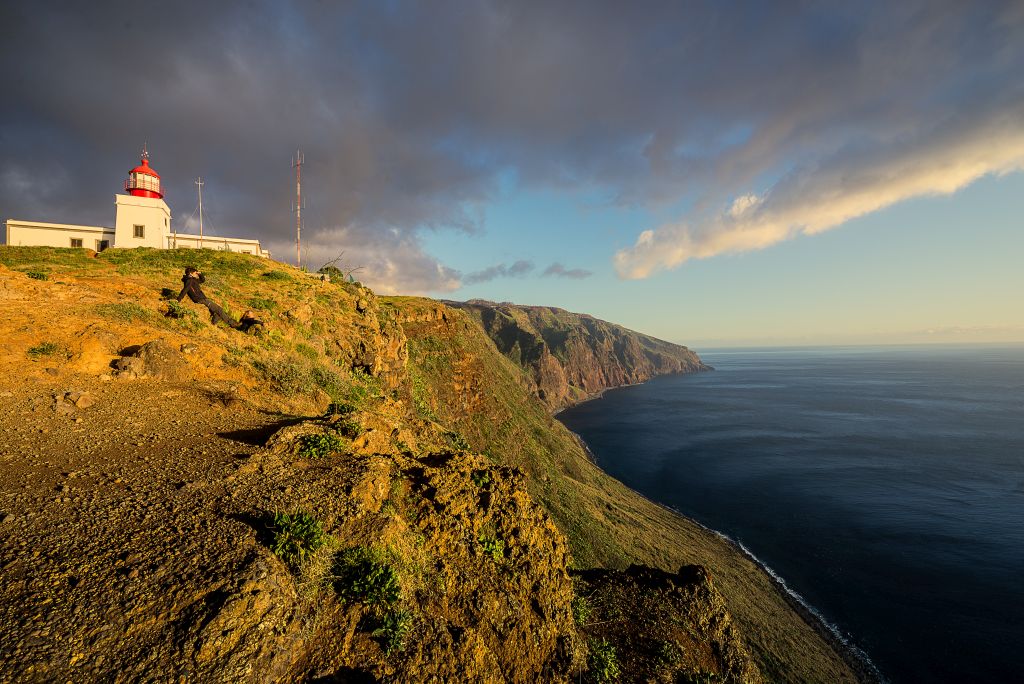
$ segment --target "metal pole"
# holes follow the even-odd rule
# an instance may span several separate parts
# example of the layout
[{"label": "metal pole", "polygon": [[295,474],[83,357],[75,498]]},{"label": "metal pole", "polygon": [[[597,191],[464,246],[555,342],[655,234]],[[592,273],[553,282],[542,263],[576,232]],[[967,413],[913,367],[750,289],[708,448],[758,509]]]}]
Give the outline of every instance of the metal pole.
[{"label": "metal pole", "polygon": [[198,186],[199,206],[199,248],[201,249],[203,245],[203,221],[202,198],[202,187],[204,183],[200,177],[194,182]]},{"label": "metal pole", "polygon": [[293,166],[296,170],[296,202],[295,206],[296,216],[296,261],[297,267],[301,268],[301,211],[302,207],[301,188],[301,167],[305,161],[299,149],[293,162]]}]

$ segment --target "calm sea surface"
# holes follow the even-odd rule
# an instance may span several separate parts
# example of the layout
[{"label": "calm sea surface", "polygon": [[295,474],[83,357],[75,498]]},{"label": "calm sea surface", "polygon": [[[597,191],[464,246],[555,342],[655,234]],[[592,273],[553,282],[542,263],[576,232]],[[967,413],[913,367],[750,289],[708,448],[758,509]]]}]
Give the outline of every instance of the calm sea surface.
[{"label": "calm sea surface", "polygon": [[558,415],[589,444],[602,468],[631,487],[741,542],[865,653],[892,682],[1024,682],[1024,347],[946,346],[722,351],[701,353],[715,372],[662,378],[643,385],[620,389]]}]

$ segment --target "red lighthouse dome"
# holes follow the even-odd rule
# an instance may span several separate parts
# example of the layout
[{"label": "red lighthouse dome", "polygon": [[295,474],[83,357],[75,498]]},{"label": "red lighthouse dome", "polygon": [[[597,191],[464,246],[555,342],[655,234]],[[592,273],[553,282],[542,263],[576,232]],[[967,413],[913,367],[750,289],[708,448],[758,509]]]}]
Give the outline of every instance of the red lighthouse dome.
[{"label": "red lighthouse dome", "polygon": [[163,195],[161,188],[161,183],[159,174],[149,166],[149,155],[144,145],[141,156],[140,165],[130,170],[124,185],[126,191],[132,196],[162,199]]}]

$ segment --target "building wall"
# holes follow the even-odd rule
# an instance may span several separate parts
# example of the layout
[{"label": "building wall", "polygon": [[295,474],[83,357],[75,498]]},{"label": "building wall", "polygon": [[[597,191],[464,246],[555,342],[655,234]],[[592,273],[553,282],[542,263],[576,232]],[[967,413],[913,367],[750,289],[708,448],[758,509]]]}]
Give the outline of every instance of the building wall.
[{"label": "building wall", "polygon": [[113,229],[96,226],[85,226],[66,224],[55,224],[29,221],[9,220],[6,223],[6,244],[10,246],[28,246],[73,247],[72,240],[81,240],[81,247],[98,251],[100,250],[99,241],[107,241],[107,246],[113,246],[115,233]]},{"label": "building wall", "polygon": [[258,240],[239,238],[228,238],[217,236],[204,236],[201,243],[198,235],[180,234],[172,234],[167,236],[167,248],[200,248],[209,249],[229,251],[239,253],[246,253],[269,258],[270,252],[261,248]]},{"label": "building wall", "polygon": [[[120,195],[115,195],[116,209],[114,246],[120,248],[150,247],[159,249],[165,247],[167,235],[170,231],[170,211],[168,205],[161,199]],[[143,238],[135,237],[134,226],[143,226]]]}]

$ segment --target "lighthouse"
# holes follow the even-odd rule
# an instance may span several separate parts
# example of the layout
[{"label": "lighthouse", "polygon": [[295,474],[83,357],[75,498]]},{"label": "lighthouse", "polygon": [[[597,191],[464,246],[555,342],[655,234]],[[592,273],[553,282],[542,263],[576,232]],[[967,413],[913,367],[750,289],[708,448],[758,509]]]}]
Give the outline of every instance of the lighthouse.
[{"label": "lighthouse", "polygon": [[93,249],[100,252],[110,247],[122,249],[144,247],[159,249],[205,248],[249,254],[269,258],[270,252],[262,248],[259,239],[204,235],[193,235],[170,231],[171,212],[164,199],[160,174],[150,166],[150,156],[144,144],[137,166],[130,169],[123,184],[124,194],[115,194],[115,225],[93,226],[49,223],[11,219],[6,220],[6,244],[12,246],[40,246]]},{"label": "lighthouse", "polygon": [[170,210],[163,198],[160,175],[149,165],[149,153],[144,145],[140,158],[140,164],[130,170],[124,184],[127,195],[115,195],[116,208],[114,245],[118,247],[142,247],[165,248],[170,230]]},{"label": "lighthouse", "polygon": [[160,181],[160,175],[149,166],[149,154],[144,144],[139,165],[129,171],[129,175],[124,184],[124,188],[130,196],[163,199]]}]

